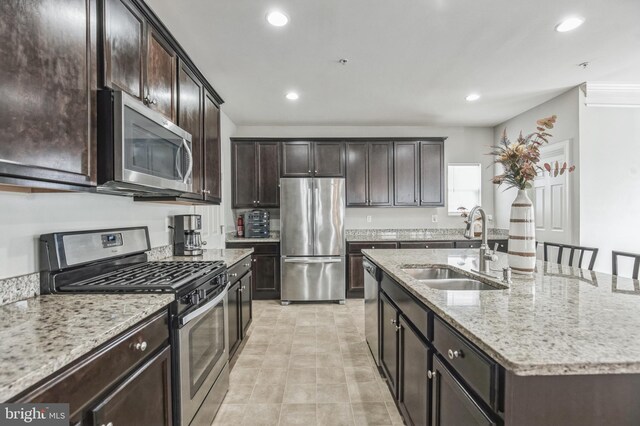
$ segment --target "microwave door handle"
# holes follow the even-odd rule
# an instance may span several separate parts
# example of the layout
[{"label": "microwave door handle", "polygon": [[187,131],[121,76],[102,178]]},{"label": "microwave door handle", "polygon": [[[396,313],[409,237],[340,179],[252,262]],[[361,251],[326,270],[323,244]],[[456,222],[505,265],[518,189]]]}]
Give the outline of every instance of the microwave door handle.
[{"label": "microwave door handle", "polygon": [[180,180],[183,180],[183,174],[181,168],[182,168],[181,163],[181,156],[179,155],[179,151],[182,149],[183,145],[184,144],[181,144],[178,149],[178,152],[176,156],[175,164],[175,168]]},{"label": "microwave door handle", "polygon": [[184,146],[189,158],[189,162],[187,170],[184,176],[183,182],[188,184],[188,181],[191,176],[193,165],[193,155],[191,150],[187,143],[186,139],[183,139],[183,146]]}]

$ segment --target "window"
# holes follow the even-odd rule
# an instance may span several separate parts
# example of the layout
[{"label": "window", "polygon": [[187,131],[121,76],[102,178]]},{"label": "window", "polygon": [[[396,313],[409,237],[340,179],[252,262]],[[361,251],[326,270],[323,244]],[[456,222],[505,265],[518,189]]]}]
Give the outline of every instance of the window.
[{"label": "window", "polygon": [[459,215],[458,208],[463,207],[468,210],[472,209],[475,205],[481,205],[481,187],[482,181],[481,168],[481,164],[473,163],[467,164],[448,164],[448,213],[451,215]]}]

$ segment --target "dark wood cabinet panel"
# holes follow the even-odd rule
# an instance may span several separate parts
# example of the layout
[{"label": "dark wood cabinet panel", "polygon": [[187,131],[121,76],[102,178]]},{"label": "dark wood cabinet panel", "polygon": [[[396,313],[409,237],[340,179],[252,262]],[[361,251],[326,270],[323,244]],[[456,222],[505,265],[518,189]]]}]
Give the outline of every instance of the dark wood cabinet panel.
[{"label": "dark wood cabinet panel", "polygon": [[421,242],[400,242],[400,249],[438,249],[455,248],[455,241],[423,241]]},{"label": "dark wood cabinet panel", "polygon": [[227,299],[228,315],[229,328],[228,332],[229,340],[229,359],[233,358],[242,340],[242,332],[240,324],[241,318],[240,302],[241,298],[240,287],[241,289],[241,282],[239,279],[237,282],[229,287]]},{"label": "dark wood cabinet panel", "polygon": [[360,298],[364,297],[364,275],[363,262],[364,256],[361,254],[348,254],[348,272],[346,294],[346,298]]},{"label": "dark wood cabinet panel", "polygon": [[380,361],[382,369],[387,379],[392,394],[397,398],[398,394],[398,343],[399,329],[398,320],[399,318],[397,309],[395,308],[385,294],[380,292],[380,349]]},{"label": "dark wood cabinet panel", "polygon": [[171,374],[171,349],[167,347],[142,366],[130,377],[102,400],[90,412],[94,425],[110,424],[163,425],[172,425]]},{"label": "dark wood cabinet panel", "polygon": [[282,177],[308,177],[313,176],[313,151],[312,142],[300,141],[295,141],[293,142],[286,142],[282,143]]},{"label": "dark wood cabinet panel", "polygon": [[[90,0],[43,0],[37,1],[3,0],[0,5],[0,77],[3,93],[0,103],[0,127],[3,131],[3,141],[0,145],[0,174],[8,177],[3,182],[25,185],[23,179],[36,181],[33,186],[52,187],[54,183],[88,186],[96,184],[95,88],[97,84],[95,69],[95,29],[96,11]],[[71,13],[60,13],[68,9]]]},{"label": "dark wood cabinet panel", "polygon": [[236,143],[232,143],[232,204],[234,208],[248,208],[253,207],[257,199],[257,156],[255,143],[241,142]]},{"label": "dark wood cabinet panel", "polygon": [[263,208],[279,206],[280,191],[279,180],[279,147],[277,143],[271,142],[260,142],[256,144],[257,150],[258,171],[257,188],[257,206]]},{"label": "dark wood cabinet panel", "polygon": [[202,141],[203,117],[202,111],[203,105],[203,88],[202,84],[186,64],[181,62],[179,66],[178,75],[179,92],[178,107],[178,125],[192,135],[192,143],[191,148],[193,157],[192,178],[192,193],[200,199],[202,196],[202,159],[203,145]]},{"label": "dark wood cabinet panel", "polygon": [[313,146],[314,169],[313,167],[314,176],[319,177],[345,177],[345,154],[344,143],[340,142],[315,142]]},{"label": "dark wood cabinet panel", "polygon": [[399,367],[399,400],[401,409],[409,424],[418,425],[428,425],[430,416],[430,384],[428,374],[430,363],[431,352],[428,346],[401,314],[400,318]]},{"label": "dark wood cabinet panel", "polygon": [[252,269],[253,278],[252,283],[253,284],[252,293],[253,299],[259,300],[274,299],[280,299],[280,256],[266,255],[254,255],[252,260],[253,264]]},{"label": "dark wood cabinet panel", "polygon": [[156,31],[151,25],[147,25],[147,51],[145,64],[146,68],[145,79],[146,91],[143,99],[149,107],[161,113],[171,121],[176,121],[177,87],[177,66],[178,58],[176,53],[161,34]]},{"label": "dark wood cabinet panel", "polygon": [[128,0],[104,0],[104,86],[124,91],[142,100],[144,96],[144,84],[143,75],[145,51],[144,47],[145,31],[145,19],[139,10]]},{"label": "dark wood cabinet panel", "polygon": [[204,116],[203,153],[203,198],[208,201],[216,203],[220,203],[222,198],[221,181],[221,151],[220,128],[220,111],[215,102],[215,100],[211,94],[205,90],[204,103]]},{"label": "dark wood cabinet panel", "polygon": [[432,411],[432,426],[459,425],[483,425],[488,426],[497,424],[488,413],[484,411],[456,378],[440,360],[437,356],[433,357]]},{"label": "dark wood cabinet panel", "polygon": [[346,206],[368,206],[368,147],[367,143],[361,142],[346,143]]},{"label": "dark wood cabinet panel", "polygon": [[389,206],[393,204],[393,142],[371,142],[369,146],[368,173],[368,179],[369,205],[374,206]]},{"label": "dark wood cabinet panel", "polygon": [[420,146],[418,142],[394,142],[394,205],[399,206],[415,206],[419,205],[420,188],[419,157]]},{"label": "dark wood cabinet panel", "polygon": [[240,303],[241,307],[240,312],[241,316],[240,326],[242,337],[245,338],[247,331],[252,319],[252,285],[253,277],[251,273],[247,273],[241,280],[240,290]]},{"label": "dark wood cabinet panel", "polygon": [[444,143],[441,141],[429,141],[420,143],[420,206],[444,206]]},{"label": "dark wood cabinet panel", "polygon": [[489,247],[493,251],[496,246],[497,243],[497,251],[500,252],[507,253],[508,251],[508,239],[501,239],[499,240],[490,240],[488,241]]}]

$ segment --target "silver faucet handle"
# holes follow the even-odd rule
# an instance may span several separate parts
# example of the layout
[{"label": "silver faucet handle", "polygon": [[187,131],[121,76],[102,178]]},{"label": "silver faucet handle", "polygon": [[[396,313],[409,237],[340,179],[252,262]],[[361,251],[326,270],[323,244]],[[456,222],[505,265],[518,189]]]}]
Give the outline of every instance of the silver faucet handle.
[{"label": "silver faucet handle", "polygon": [[494,253],[497,252],[499,247],[499,243],[496,242],[494,245],[493,250]]}]

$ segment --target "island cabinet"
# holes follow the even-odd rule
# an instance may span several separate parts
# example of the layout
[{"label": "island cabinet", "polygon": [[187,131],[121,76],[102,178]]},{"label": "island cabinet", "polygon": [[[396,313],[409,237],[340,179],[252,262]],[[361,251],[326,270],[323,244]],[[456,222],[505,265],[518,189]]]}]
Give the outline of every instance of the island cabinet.
[{"label": "island cabinet", "polygon": [[281,177],[344,177],[345,169],[344,142],[340,141],[288,141],[282,143],[282,152]]},{"label": "island cabinet", "polygon": [[414,425],[496,425],[502,422],[500,400],[502,385],[499,365],[449,326],[388,275],[383,274],[380,289],[380,315],[379,320],[380,368],[407,424]]},{"label": "island cabinet", "polygon": [[226,248],[252,248],[254,251],[251,258],[252,284],[251,294],[253,299],[258,300],[280,299],[280,244],[276,242],[243,242],[231,241],[226,243]]},{"label": "island cabinet", "polygon": [[253,275],[251,271],[252,259],[248,256],[229,268],[228,273],[229,278],[228,299],[229,345],[229,359],[234,365],[240,351],[239,350],[246,338],[248,329],[252,319],[252,289]]},{"label": "island cabinet", "polygon": [[232,183],[232,208],[252,208],[256,207],[267,208],[279,208],[280,189],[279,185],[280,167],[280,148],[278,142],[264,141],[238,141],[232,140],[231,149]]},{"label": "island cabinet", "polygon": [[64,368],[59,372],[15,397],[9,402],[32,403],[68,403],[70,407],[70,424],[116,425],[121,424],[152,425],[172,425],[171,367],[171,348],[169,341],[168,313],[166,309],[152,316]]}]

